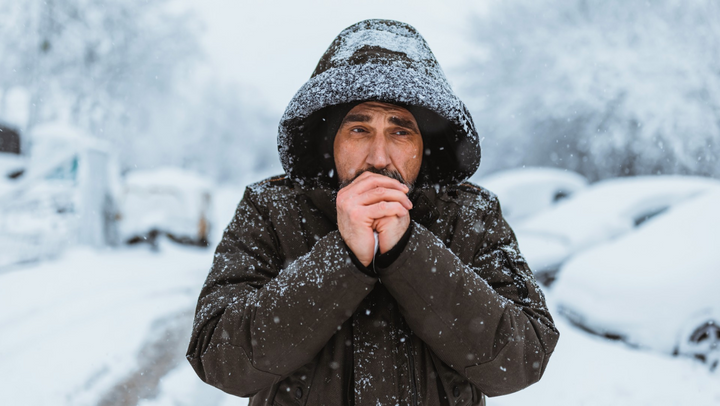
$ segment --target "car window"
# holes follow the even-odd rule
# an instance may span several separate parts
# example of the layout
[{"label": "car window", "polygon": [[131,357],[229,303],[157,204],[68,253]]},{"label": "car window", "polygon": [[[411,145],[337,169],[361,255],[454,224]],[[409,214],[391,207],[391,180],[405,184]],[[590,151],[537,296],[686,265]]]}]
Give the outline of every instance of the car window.
[{"label": "car window", "polygon": [[649,220],[667,211],[669,207],[665,206],[666,207],[657,208],[653,210],[642,213],[634,217],[633,219],[635,227],[639,227],[640,226]]}]

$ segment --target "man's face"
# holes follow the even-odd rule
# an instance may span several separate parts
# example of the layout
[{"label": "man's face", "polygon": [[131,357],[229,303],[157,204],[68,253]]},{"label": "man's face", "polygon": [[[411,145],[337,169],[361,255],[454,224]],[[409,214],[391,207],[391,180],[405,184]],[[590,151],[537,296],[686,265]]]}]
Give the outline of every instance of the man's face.
[{"label": "man's face", "polygon": [[422,158],[423,140],[414,116],[406,109],[392,104],[377,102],[365,102],[354,107],[344,118],[334,140],[334,159],[341,187],[349,183],[363,172],[369,170],[377,173],[398,175],[403,179],[398,179],[409,185],[413,184],[419,174]]}]

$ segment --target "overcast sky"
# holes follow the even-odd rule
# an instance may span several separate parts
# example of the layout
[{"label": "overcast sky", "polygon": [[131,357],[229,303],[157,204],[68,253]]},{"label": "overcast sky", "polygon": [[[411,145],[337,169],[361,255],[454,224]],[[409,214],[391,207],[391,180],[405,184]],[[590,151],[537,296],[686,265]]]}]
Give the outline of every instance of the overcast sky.
[{"label": "overcast sky", "polygon": [[284,1],[208,0],[192,2],[188,6],[199,14],[206,27],[202,40],[209,60],[204,74],[245,85],[279,115],[293,95],[309,77],[322,54],[341,30],[359,21],[369,18],[383,18],[399,20],[411,24],[423,35],[443,67],[449,79],[453,83],[453,68],[458,66],[470,52],[466,39],[468,15],[472,12],[482,12],[486,9],[487,1],[462,2],[458,1],[446,2],[421,0],[392,2],[375,0],[353,1],[316,1],[312,2]]}]

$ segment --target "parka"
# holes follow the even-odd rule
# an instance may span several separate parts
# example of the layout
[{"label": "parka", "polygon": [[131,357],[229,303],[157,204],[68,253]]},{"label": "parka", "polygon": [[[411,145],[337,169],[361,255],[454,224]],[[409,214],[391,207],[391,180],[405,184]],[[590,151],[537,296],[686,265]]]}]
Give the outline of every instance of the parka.
[{"label": "parka", "polygon": [[[540,380],[559,336],[540,290],[502,213],[498,198],[486,189],[464,181],[480,164],[480,144],[471,118],[463,103],[455,96],[423,38],[409,25],[389,20],[366,20],[344,30],[325,53],[311,79],[297,92],[281,121],[277,144],[286,174],[249,185],[215,252],[214,262],[199,297],[187,358],[201,379],[233,395],[251,397],[250,405],[481,405],[486,397],[516,392]],[[335,199],[337,186],[328,142],[348,106],[369,99],[407,106],[417,118],[426,146],[421,172],[412,194],[411,226],[390,261],[375,260],[367,269],[357,262],[338,232]]]}]

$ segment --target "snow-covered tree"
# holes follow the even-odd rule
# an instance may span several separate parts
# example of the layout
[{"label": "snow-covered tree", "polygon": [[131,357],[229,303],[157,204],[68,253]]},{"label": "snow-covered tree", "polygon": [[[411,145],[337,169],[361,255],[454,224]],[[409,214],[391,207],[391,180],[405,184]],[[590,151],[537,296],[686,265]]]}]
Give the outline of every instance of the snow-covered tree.
[{"label": "snow-covered tree", "polygon": [[276,140],[278,118],[269,113],[262,101],[257,99],[257,92],[233,84],[212,80],[190,89],[180,97],[184,104],[182,116],[171,122],[156,120],[149,132],[157,136],[143,138],[132,145],[134,150],[127,159],[133,167],[144,168],[160,165],[172,165],[194,170],[221,182],[231,182],[247,180],[247,176],[260,172],[281,171],[278,157]]},{"label": "snow-covered tree", "polygon": [[17,86],[26,88],[31,95],[29,127],[48,119],[67,118],[98,133],[107,132],[107,125],[113,121],[134,122],[141,127],[149,103],[155,103],[167,97],[176,80],[181,77],[197,58],[199,49],[196,39],[194,21],[187,15],[170,13],[167,1],[127,0],[26,0],[22,2],[3,0],[0,4],[4,14],[0,28],[0,66],[2,70],[0,81],[3,90]]},{"label": "snow-covered tree", "polygon": [[720,3],[712,0],[683,1],[675,0],[641,1],[607,0],[514,0],[494,3],[488,14],[473,20],[473,34],[482,56],[465,67],[467,81],[461,89],[471,105],[475,119],[485,139],[484,172],[522,165],[551,165],[576,170],[594,180],[614,176],[667,173],[688,173],[720,177],[720,20]]},{"label": "snow-covered tree", "polygon": [[[277,129],[279,118],[269,113],[262,101],[257,99],[257,93],[243,87],[215,82],[209,82],[196,103],[195,114],[187,130],[196,135],[191,141],[185,161],[195,167],[205,166],[210,171],[209,175],[222,182],[227,182],[246,179],[248,175],[256,173],[282,172],[277,150]],[[215,164],[210,167],[206,166],[208,162]]]},{"label": "snow-covered tree", "polygon": [[78,126],[95,136],[107,139],[115,144],[124,171],[166,165],[187,167],[225,181],[237,179],[249,170],[261,169],[276,160],[275,135],[278,118],[270,119],[259,101],[245,98],[245,92],[225,83],[205,82],[192,72],[203,59],[199,42],[200,22],[193,15],[173,10],[174,3],[170,0],[0,0],[0,117],[19,106],[9,106],[8,95],[19,88],[27,97],[27,121],[18,125],[26,132],[42,122],[59,120]]}]

